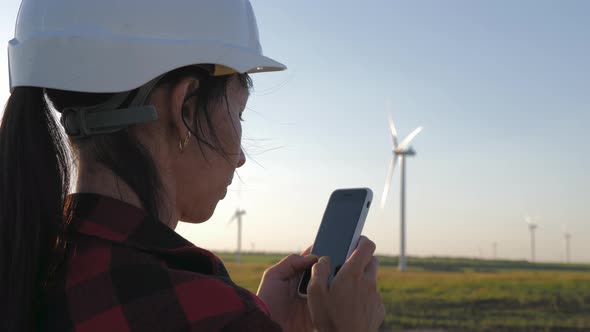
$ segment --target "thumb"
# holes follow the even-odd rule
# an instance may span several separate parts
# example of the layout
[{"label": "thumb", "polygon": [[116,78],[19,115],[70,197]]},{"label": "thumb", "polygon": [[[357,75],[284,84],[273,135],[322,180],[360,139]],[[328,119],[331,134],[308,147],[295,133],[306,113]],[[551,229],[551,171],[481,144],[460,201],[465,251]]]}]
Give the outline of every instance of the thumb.
[{"label": "thumb", "polygon": [[331,267],[330,259],[327,257],[321,257],[319,261],[312,267],[312,273],[310,281],[308,285],[307,294],[307,301],[313,324],[317,330],[326,331],[333,330],[330,316],[328,312],[329,308],[328,303],[328,280],[330,275]]},{"label": "thumb", "polygon": [[291,254],[276,264],[266,271],[266,276],[283,280],[288,280],[298,275],[306,269],[310,267],[318,260],[317,256],[311,255],[306,256],[302,256],[294,254]]},{"label": "thumb", "polygon": [[315,294],[319,295],[327,293],[327,286],[331,271],[331,263],[329,257],[325,256],[320,258],[318,262],[312,267],[312,272],[310,281],[308,287],[308,294],[314,295]]}]

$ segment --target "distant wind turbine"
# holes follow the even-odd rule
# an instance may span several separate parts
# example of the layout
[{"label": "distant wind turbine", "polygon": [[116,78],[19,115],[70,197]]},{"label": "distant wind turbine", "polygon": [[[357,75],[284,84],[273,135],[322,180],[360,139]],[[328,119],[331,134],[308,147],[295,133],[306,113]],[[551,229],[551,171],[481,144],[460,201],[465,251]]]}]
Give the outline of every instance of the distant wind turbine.
[{"label": "distant wind turbine", "polygon": [[401,201],[400,208],[400,247],[399,270],[404,272],[406,269],[406,239],[405,208],[405,186],[406,156],[414,156],[416,153],[409,145],[416,136],[422,131],[423,127],[419,127],[412,131],[398,146],[397,132],[389,110],[387,112],[391,134],[393,147],[392,151],[393,155],[385,182],[385,185],[381,201],[381,208],[384,208],[387,198],[392,180],[394,170],[399,159],[400,162],[400,197]]},{"label": "distant wind turbine", "polygon": [[492,250],[493,260],[497,260],[497,244],[498,246],[497,242],[493,242],[492,245]]},{"label": "distant wind turbine", "polygon": [[240,263],[241,259],[242,236],[242,218],[246,213],[246,211],[238,208],[235,212],[233,216],[231,218],[229,222],[230,223],[235,220],[237,221],[238,232],[237,235],[237,262]]},{"label": "distant wind turbine", "polygon": [[571,233],[568,231],[566,226],[564,226],[563,229],[563,233],[565,241],[565,255],[566,263],[568,263],[568,265],[571,261],[570,243],[571,237]]},{"label": "distant wind turbine", "polygon": [[531,254],[531,262],[535,262],[535,249],[536,251],[535,244],[535,232],[538,227],[538,224],[534,222],[532,217],[526,215],[525,220],[525,221],[528,225],[530,233]]}]

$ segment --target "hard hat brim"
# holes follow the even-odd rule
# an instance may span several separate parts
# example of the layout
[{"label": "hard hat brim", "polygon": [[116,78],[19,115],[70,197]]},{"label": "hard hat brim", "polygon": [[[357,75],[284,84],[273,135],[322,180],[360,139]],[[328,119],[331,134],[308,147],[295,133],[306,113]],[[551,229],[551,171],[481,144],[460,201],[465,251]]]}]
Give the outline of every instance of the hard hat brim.
[{"label": "hard hat brim", "polygon": [[[160,40],[156,44],[152,38],[132,38],[120,37],[116,39],[93,36],[64,36],[56,34],[39,36],[22,43],[15,39],[10,41],[8,49],[9,57],[10,89],[21,86],[42,87],[69,91],[101,93],[114,93],[132,90],[169,71],[186,66],[198,64],[213,64],[232,69],[240,73],[252,73],[284,70],[288,67],[281,63],[263,55],[258,51],[238,46],[212,41]],[[231,73],[227,71],[214,73],[216,75]],[[95,54],[91,59],[87,54]],[[163,42],[167,47],[160,47]],[[63,63],[69,64],[65,69]]]}]

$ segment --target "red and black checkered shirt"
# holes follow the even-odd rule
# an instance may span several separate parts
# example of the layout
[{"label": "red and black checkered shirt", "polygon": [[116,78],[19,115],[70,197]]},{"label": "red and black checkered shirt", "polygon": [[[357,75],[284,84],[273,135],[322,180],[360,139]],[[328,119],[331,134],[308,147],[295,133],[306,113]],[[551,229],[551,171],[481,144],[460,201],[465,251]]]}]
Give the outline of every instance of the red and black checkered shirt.
[{"label": "red and black checkered shirt", "polygon": [[45,300],[40,320],[40,331],[99,331],[104,332],[151,331],[281,331],[280,326],[270,318],[266,306],[257,296],[233,283],[220,259],[210,252],[196,247],[162,223],[148,216],[143,210],[118,200],[95,194],[75,194],[68,197],[67,202],[70,230],[66,237],[67,248],[65,258],[47,286]]}]

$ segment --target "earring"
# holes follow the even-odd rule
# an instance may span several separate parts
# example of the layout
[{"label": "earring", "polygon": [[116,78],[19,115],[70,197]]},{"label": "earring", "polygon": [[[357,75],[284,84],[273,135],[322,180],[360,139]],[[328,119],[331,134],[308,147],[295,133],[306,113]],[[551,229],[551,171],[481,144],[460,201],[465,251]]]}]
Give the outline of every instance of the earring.
[{"label": "earring", "polygon": [[185,147],[188,143],[190,139],[191,133],[190,131],[189,131],[184,139],[185,140],[180,140],[179,145],[179,147],[182,154]]}]

